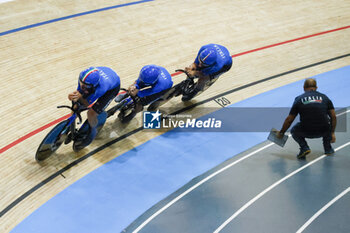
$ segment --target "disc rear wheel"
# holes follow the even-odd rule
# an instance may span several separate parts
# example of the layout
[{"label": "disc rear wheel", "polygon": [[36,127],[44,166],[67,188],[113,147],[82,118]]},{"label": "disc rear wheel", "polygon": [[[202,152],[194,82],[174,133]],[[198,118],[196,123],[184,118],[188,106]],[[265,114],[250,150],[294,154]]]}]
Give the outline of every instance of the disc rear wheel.
[{"label": "disc rear wheel", "polygon": [[68,132],[68,130],[66,129],[68,121],[67,120],[62,122],[58,124],[48,133],[39,146],[35,156],[35,159],[39,162],[40,162],[46,159],[52,155],[62,144],[65,140]]}]

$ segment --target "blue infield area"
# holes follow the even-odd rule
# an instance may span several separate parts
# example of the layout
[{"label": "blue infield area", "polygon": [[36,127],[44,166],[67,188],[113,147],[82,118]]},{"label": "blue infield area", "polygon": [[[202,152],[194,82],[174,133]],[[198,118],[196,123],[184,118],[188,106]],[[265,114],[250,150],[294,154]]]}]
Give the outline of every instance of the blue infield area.
[{"label": "blue infield area", "polygon": [[[266,140],[268,132],[212,132],[200,133],[182,132],[176,129],[155,138],[121,155],[92,172],[67,188],[47,202],[18,225],[12,232],[19,233],[41,232],[45,233],[72,232],[120,232],[148,209],[177,190],[191,180],[228,159]],[[326,93],[337,108],[349,106],[350,93],[347,89],[350,84],[350,65],[342,68],[315,76],[319,87],[318,91]],[[302,80],[253,97],[232,105],[228,107],[290,107],[296,96],[303,93],[303,80]],[[284,118],[271,127],[280,128]]]}]

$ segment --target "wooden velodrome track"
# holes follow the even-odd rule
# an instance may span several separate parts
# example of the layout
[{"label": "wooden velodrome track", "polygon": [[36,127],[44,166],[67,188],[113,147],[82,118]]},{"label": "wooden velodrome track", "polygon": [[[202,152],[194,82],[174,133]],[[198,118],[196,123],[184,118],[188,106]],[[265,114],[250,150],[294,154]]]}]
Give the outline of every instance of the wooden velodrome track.
[{"label": "wooden velodrome track", "polygon": [[[189,1],[165,0],[145,1],[80,16],[14,31],[10,30],[84,12],[133,2],[129,0],[74,1],[60,0],[53,1],[15,0],[0,4],[0,34],[2,82],[0,92],[1,100],[0,143],[0,232],[8,232],[27,216],[51,198],[77,180],[110,160],[160,134],[141,131],[97,153],[56,177],[22,199],[23,195],[38,184],[100,145],[141,126],[141,117],[137,117],[129,125],[124,126],[114,119],[108,121],[102,134],[93,144],[79,153],[74,153],[70,146],[64,146],[44,164],[38,164],[33,157],[39,144],[52,127],[40,128],[68,113],[55,107],[67,103],[67,94],[76,88],[78,73],[85,68],[96,64],[113,68],[121,78],[122,86],[127,86],[135,80],[142,66],[148,64],[162,65],[173,74],[175,69],[185,67],[192,62],[200,46],[209,43],[218,43],[227,47],[234,59],[233,68],[204,93],[193,100],[192,104],[232,89],[278,74],[341,56],[350,53],[349,43],[350,37],[350,1],[340,1],[297,0],[280,2],[272,1],[193,0]],[[225,96],[232,103],[283,85],[350,64],[350,58],[346,56],[295,72],[233,92]],[[181,109],[186,105],[176,98],[165,105]],[[208,107],[218,107],[214,100],[203,104]],[[173,76],[175,83],[182,80],[183,76]],[[194,108],[191,112],[198,115],[204,114]]]}]

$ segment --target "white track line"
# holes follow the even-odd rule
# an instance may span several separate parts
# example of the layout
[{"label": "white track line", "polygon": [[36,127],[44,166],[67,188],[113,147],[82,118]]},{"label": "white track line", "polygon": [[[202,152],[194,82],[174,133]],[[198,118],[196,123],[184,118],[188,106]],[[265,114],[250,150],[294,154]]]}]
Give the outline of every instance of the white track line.
[{"label": "white track line", "polygon": [[349,112],[350,110],[347,110],[347,111],[337,114],[337,116],[340,116],[345,114]]},{"label": "white track line", "polygon": [[[234,219],[241,213],[251,205],[259,199],[268,192],[292,176],[322,159],[326,157],[326,155],[322,155],[322,156],[312,161],[296,170],[278,181],[273,184],[260,193],[248,202],[237,211],[221,225],[214,231],[214,233],[218,233],[219,232],[230,222]],[[347,143],[335,149],[335,151],[339,150],[349,145],[350,145],[350,142]]]},{"label": "white track line", "polygon": [[259,152],[275,144],[273,143],[269,143],[263,147],[233,162],[221,169],[212,174],[194,185],[178,196],[156,212],[147,219],[137,228],[133,231],[133,233],[137,233],[138,232],[147,224],[153,219],[165,210],[170,206],[186,195],[193,190],[199,186],[215,176],[231,167],[236,164],[242,161]]},{"label": "white track line", "polygon": [[296,233],[300,233],[304,231],[313,221],[327,209],[338,200],[350,191],[350,187],[349,187],[341,193],[329,202],[324,206],[309,219],[301,228],[300,227]]}]

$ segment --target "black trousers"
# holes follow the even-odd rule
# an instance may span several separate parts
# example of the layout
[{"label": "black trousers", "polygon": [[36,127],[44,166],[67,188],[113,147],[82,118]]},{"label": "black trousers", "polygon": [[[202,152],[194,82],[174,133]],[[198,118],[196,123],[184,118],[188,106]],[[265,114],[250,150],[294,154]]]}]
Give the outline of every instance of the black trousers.
[{"label": "black trousers", "polygon": [[291,133],[294,140],[299,144],[300,148],[308,148],[308,145],[305,139],[306,138],[323,138],[323,143],[324,149],[326,149],[330,147],[331,135],[331,129],[330,125],[322,130],[320,130],[308,131],[303,128],[300,122],[299,122],[291,129]]}]

